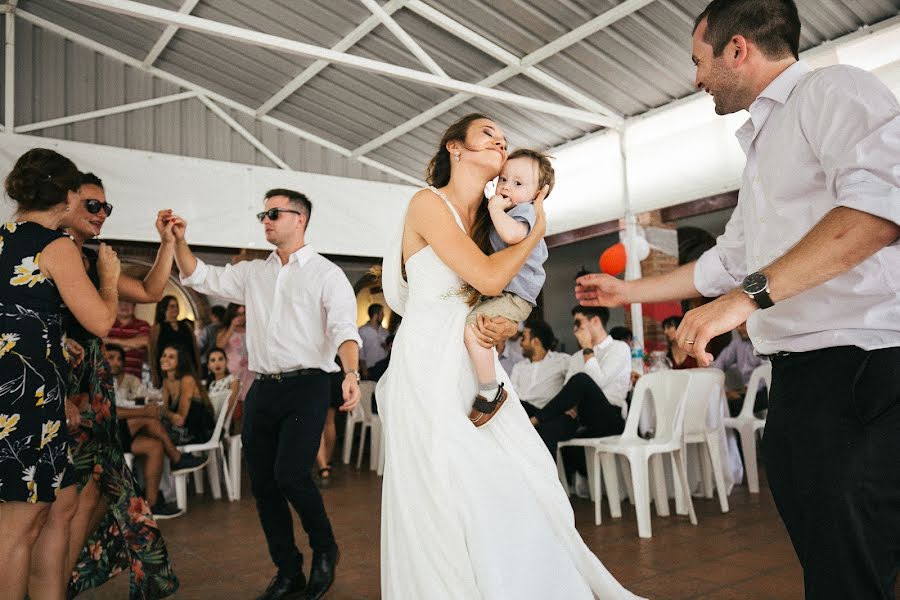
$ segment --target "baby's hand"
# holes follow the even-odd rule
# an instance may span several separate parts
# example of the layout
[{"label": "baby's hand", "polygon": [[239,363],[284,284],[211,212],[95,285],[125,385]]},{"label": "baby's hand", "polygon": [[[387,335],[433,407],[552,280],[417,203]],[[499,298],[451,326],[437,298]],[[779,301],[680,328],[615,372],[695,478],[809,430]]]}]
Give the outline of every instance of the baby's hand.
[{"label": "baby's hand", "polygon": [[495,194],[489,201],[488,206],[489,210],[499,210],[504,211],[513,206],[511,199],[506,198],[499,194]]}]

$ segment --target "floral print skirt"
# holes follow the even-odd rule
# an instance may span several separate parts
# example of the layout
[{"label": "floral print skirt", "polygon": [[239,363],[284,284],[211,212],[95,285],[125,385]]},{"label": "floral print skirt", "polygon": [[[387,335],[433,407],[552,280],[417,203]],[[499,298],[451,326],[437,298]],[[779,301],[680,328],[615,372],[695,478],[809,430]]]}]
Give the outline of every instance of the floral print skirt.
[{"label": "floral print skirt", "polygon": [[145,499],[138,494],[133,476],[126,463],[118,435],[112,375],[103,356],[100,339],[83,342],[85,349],[84,361],[73,370],[69,389],[70,397],[80,408],[82,425],[76,437],[73,457],[80,490],[93,477],[108,508],[96,531],[90,535],[76,563],[69,586],[70,598],[87,589],[99,586],[126,568],[130,570],[130,600],[163,598],[174,593],[180,586],[170,563],[166,546]]}]

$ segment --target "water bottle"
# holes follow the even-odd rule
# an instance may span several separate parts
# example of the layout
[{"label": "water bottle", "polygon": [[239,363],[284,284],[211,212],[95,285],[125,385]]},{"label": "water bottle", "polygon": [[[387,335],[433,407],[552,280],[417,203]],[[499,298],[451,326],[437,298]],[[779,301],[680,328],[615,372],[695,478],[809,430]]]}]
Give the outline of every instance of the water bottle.
[{"label": "water bottle", "polygon": [[644,356],[643,349],[639,344],[635,343],[632,348],[631,354],[632,360],[632,370],[640,374],[645,374]]}]

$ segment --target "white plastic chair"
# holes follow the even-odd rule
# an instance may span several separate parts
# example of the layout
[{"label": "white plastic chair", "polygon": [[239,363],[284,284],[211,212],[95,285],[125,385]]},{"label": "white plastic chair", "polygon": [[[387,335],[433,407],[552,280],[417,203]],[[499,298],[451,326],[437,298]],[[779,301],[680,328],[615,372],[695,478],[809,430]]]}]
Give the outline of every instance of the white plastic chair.
[{"label": "white plastic chair", "polygon": [[227,414],[223,427],[219,451],[219,455],[221,459],[227,495],[230,501],[238,501],[241,497],[241,453],[242,445],[241,434],[229,434],[232,420],[239,401],[236,401]]},{"label": "white plastic chair", "polygon": [[759,493],[759,482],[756,451],[756,435],[763,430],[767,419],[756,417],[753,410],[760,381],[764,381],[767,391],[771,390],[772,364],[768,362],[756,367],[752,373],[747,386],[747,390],[741,411],[737,417],[729,417],[724,419],[724,426],[736,430],[739,435],[743,453],[745,470],[749,491],[755,494]]},{"label": "white plastic chair", "polygon": [[[621,516],[618,474],[616,466],[616,455],[628,458],[639,537],[651,538],[649,473],[651,459],[654,464],[654,500],[658,516],[665,516],[669,514],[667,493],[660,455],[671,455],[674,470],[677,475],[676,495],[676,506],[682,503],[686,504],[691,524],[697,525],[697,520],[690,495],[682,449],[682,432],[685,402],[695,376],[689,372],[665,370],[646,374],[636,384],[631,405],[622,435],[594,439],[595,452],[592,462],[595,498],[595,520],[599,525],[599,478],[602,471],[611,513],[615,517]],[[642,439],[638,434],[638,427],[647,395],[651,396],[656,416],[656,430],[653,439]]]},{"label": "white plastic chair", "polygon": [[362,381],[360,384],[361,398],[358,407],[362,409],[363,416],[359,447],[356,467],[360,470],[367,433],[371,429],[370,444],[370,470],[375,470],[378,468],[379,456],[379,449],[382,440],[381,429],[381,421],[378,415],[372,413],[372,400],[375,390],[376,382],[372,381]]},{"label": "white plastic chair", "polygon": [[[221,490],[219,476],[219,461],[223,454],[221,440],[225,420],[234,410],[220,410],[217,416],[215,426],[211,437],[205,442],[182,445],[178,447],[179,451],[192,454],[203,453],[208,454],[209,460],[205,465],[182,471],[173,474],[175,480],[176,496],[176,504],[179,510],[187,511],[187,475],[193,473],[195,486],[198,493],[203,493],[202,469],[206,469],[209,476],[212,494],[215,499],[221,498]],[[226,481],[226,487],[230,483]]]},{"label": "white plastic chair", "polygon": [[703,446],[700,450],[701,466],[703,470],[704,488],[707,497],[712,497],[712,487],[709,477],[710,465],[722,513],[729,511],[728,492],[725,482],[725,465],[722,459],[724,432],[723,418],[721,414],[724,395],[725,373],[718,369],[708,369],[691,369],[687,370],[692,376],[692,383],[686,398],[683,429],[683,438],[686,450],[687,444],[699,444]]},{"label": "white plastic chair", "polygon": [[[342,455],[342,460],[343,464],[349,464],[351,459],[353,440],[355,429],[357,424],[364,424],[366,419],[362,404],[365,399],[364,384],[367,388],[370,381],[360,381],[360,388],[362,397],[359,404],[349,413],[347,414],[345,428]],[[374,385],[372,388],[374,394]]]}]

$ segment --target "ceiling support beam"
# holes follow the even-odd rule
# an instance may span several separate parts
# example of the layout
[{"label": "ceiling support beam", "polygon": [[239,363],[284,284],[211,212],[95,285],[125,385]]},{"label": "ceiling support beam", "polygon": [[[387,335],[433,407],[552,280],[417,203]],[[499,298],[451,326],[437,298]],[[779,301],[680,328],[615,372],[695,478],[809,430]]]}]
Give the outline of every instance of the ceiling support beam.
[{"label": "ceiling support beam", "polygon": [[15,12],[17,0],[10,0],[7,5],[8,9],[5,15],[5,47],[4,51],[5,69],[5,83],[4,122],[4,131],[12,132],[15,125]]},{"label": "ceiling support beam", "polygon": [[[145,67],[141,61],[52,22],[27,12],[18,10],[17,16],[49,32],[57,34],[66,39],[139,70],[145,71],[151,75],[213,100],[219,104],[256,118],[288,133],[331,150],[350,159],[352,151],[291,124],[267,115],[260,117],[256,116],[256,110],[224,95],[215,92],[195,83],[156,67]],[[425,186],[422,180],[376,161],[357,159],[365,164],[413,185]]]},{"label": "ceiling support beam", "polygon": [[449,77],[446,73],[396,21],[381,8],[375,0],[360,0],[400,42],[433,74],[443,77]]},{"label": "ceiling support beam", "polygon": [[[257,109],[257,115],[262,116],[269,112],[294,93],[325,68],[330,62],[325,60],[318,60],[305,69]],[[365,20],[346,36],[330,49],[339,52],[344,52],[354,45],[366,35],[377,27],[382,22],[373,14]],[[390,15],[407,4],[408,0],[390,0],[381,8],[386,14]]]},{"label": "ceiling support beam", "polygon": [[43,129],[85,121],[161,105],[197,97],[197,92],[190,91],[165,96],[106,108],[28,124],[15,127],[14,132],[21,134]]},{"label": "ceiling support beam", "polygon": [[211,111],[226,123],[230,127],[280,168],[286,170],[292,170],[290,166],[282,160],[282,159],[224,110],[205,96],[199,96],[199,100]]},{"label": "ceiling support beam", "polygon": [[[146,67],[152,66],[153,64],[171,40],[179,28],[174,25],[168,25],[157,41],[151,49],[143,62]],[[178,12],[182,14],[190,14],[194,7],[198,4],[199,0],[185,0]]]},{"label": "ceiling support beam", "polygon": [[[158,8],[129,0],[67,0],[73,3],[161,23],[176,25],[182,28],[290,54],[329,61],[343,66],[451,91],[468,93],[474,96],[514,105],[539,112],[601,126],[611,126],[615,122],[608,117],[560,104],[490,88],[395,65],[328,49],[248,29]],[[638,0],[646,3],[652,0]]]}]

